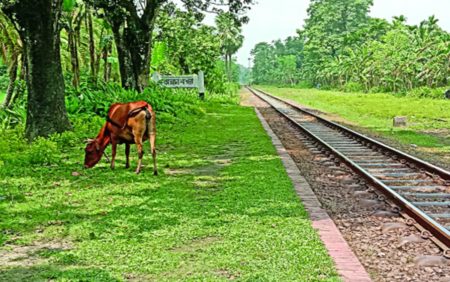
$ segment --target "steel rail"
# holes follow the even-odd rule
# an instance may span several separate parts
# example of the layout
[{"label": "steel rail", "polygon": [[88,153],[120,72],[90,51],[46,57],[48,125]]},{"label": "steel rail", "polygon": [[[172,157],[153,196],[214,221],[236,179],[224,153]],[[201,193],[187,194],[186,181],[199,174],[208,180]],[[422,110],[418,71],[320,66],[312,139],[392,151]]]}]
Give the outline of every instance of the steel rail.
[{"label": "steel rail", "polygon": [[421,231],[427,230],[432,235],[431,239],[437,243],[444,250],[444,256],[450,259],[450,231],[437,222],[423,211],[415,206],[406,199],[356,163],[308,129],[278,109],[262,96],[257,91],[269,97],[287,105],[305,114],[313,117],[328,126],[346,133],[363,141],[369,142],[372,146],[364,145],[373,150],[373,145],[414,164],[427,171],[438,175],[447,181],[450,180],[450,173],[443,169],[423,161],[361,134],[334,122],[329,121],[294,104],[260,90],[255,91],[253,88],[247,88],[254,94],[266,102],[279,113],[309,136],[314,139],[340,159],[359,175],[363,177],[366,181],[376,187],[396,205],[402,210],[399,211],[405,213],[423,228]]}]

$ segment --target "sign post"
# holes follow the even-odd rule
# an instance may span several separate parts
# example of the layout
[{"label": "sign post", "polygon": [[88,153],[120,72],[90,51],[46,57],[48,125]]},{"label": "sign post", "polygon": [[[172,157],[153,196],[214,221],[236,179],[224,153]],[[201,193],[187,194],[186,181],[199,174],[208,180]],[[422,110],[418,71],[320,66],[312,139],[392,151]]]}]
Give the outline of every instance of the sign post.
[{"label": "sign post", "polygon": [[198,88],[199,98],[204,100],[205,96],[204,75],[204,71],[199,71],[198,75],[182,75],[178,76],[162,75],[156,72],[152,76],[152,80],[160,84],[165,87],[172,88]]}]

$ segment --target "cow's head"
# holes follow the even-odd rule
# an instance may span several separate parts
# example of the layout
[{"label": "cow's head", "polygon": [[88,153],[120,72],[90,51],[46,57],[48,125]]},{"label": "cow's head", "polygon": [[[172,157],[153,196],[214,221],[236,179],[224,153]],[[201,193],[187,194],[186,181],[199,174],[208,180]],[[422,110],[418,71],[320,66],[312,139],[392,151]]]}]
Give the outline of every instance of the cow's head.
[{"label": "cow's head", "polygon": [[95,166],[100,160],[103,154],[103,151],[100,144],[97,139],[91,139],[87,140],[87,145],[85,149],[85,159],[84,164],[85,168],[91,168]]}]

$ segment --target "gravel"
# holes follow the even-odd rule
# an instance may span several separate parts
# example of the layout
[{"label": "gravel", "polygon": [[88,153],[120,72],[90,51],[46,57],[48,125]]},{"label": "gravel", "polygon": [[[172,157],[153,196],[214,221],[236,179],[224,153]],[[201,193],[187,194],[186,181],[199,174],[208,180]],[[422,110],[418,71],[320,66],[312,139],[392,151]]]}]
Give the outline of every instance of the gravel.
[{"label": "gravel", "polygon": [[351,172],[349,168],[335,164],[332,159],[316,151],[312,153],[310,149],[311,145],[304,137],[275,111],[270,108],[262,107],[259,100],[257,106],[273,130],[278,136],[315,192],[322,205],[328,212],[355,253],[371,276],[374,281],[450,281],[450,260],[442,259],[440,250],[431,240],[421,240],[419,231],[415,228],[407,225],[404,219],[391,212],[391,208],[386,202],[378,200],[377,195],[371,191],[372,187],[367,186],[363,179]]}]

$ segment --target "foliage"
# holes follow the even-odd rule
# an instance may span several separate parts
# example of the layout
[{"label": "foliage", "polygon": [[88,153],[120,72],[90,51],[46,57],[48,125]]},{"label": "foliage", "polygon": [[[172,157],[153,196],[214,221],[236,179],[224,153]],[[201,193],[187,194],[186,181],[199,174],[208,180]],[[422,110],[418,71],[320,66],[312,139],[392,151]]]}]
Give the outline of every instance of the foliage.
[{"label": "foliage", "polygon": [[222,54],[225,59],[225,64],[227,76],[229,82],[235,81],[232,75],[232,55],[236,53],[242,46],[244,37],[242,34],[241,25],[239,21],[236,16],[229,12],[224,12],[219,14],[216,18],[216,22],[218,37],[220,41]]},{"label": "foliage", "polygon": [[[298,36],[293,39],[289,37],[285,42],[261,43],[256,45],[252,53],[254,57],[253,77],[256,83],[294,85],[300,80],[322,89],[337,89],[347,91],[384,92],[405,93],[420,87],[436,88],[448,86],[450,74],[450,34],[439,27],[437,19],[433,15],[416,26],[407,25],[405,16],[395,17],[392,23],[367,16],[373,0],[355,1],[316,0],[311,2],[305,27],[298,31]],[[293,58],[288,59],[289,54],[297,57],[297,66],[293,68]],[[436,98],[440,95],[430,94]],[[286,49],[293,49],[292,53]]]},{"label": "foliage", "polygon": [[189,74],[196,73],[201,70],[205,72],[205,84],[208,90],[214,93],[228,93],[227,88],[228,75],[231,82],[239,82],[239,68],[233,60],[229,61],[230,57],[226,57],[225,64],[221,59],[223,52],[222,31],[204,24],[197,19],[195,13],[187,11],[182,11],[174,6],[166,6],[165,10],[161,12],[156,24],[156,31],[154,35],[155,45],[153,49],[152,62],[152,69],[163,74]]},{"label": "foliage", "polygon": [[48,139],[40,137],[36,139],[33,145],[28,153],[29,159],[29,163],[32,165],[48,165],[57,164],[60,159],[60,154],[58,154],[57,145],[56,143]]},{"label": "foliage", "polygon": [[66,102],[69,113],[73,115],[80,114],[96,114],[105,118],[110,105],[114,103],[122,103],[141,100],[144,100],[150,103],[158,114],[165,113],[173,117],[184,117],[188,115],[195,115],[202,114],[201,102],[194,91],[180,90],[173,90],[157,86],[153,84],[142,93],[132,90],[126,90],[116,84],[100,84],[97,89],[91,89],[87,88],[80,91],[72,90],[66,97]]},{"label": "foliage", "polygon": [[278,41],[273,42],[273,44],[263,43],[257,44],[251,53],[254,57],[254,64],[252,72],[253,81],[258,84],[264,83],[294,85],[298,83],[300,78],[298,70],[302,63],[302,56],[301,51],[303,48],[304,44],[300,37],[289,37],[284,42]]},{"label": "foliage", "polygon": [[418,98],[423,98],[440,99],[444,98],[445,94],[445,92],[449,89],[446,87],[436,88],[432,88],[425,86],[421,87],[415,88],[407,92],[406,95],[407,97]]}]

